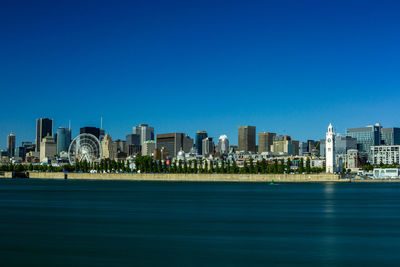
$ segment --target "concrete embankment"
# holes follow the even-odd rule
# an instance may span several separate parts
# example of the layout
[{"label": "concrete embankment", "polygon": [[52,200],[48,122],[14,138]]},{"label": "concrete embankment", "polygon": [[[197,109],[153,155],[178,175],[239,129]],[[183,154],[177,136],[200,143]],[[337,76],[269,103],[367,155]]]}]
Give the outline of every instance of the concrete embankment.
[{"label": "concrete embankment", "polygon": [[348,182],[348,179],[340,179],[340,175],[326,174],[246,174],[143,174],[123,173],[119,174],[99,173],[60,173],[38,172],[29,172],[29,178],[40,179],[75,179],[98,180],[122,180],[145,181],[160,181],[201,182],[269,182],[273,181],[278,182]]}]

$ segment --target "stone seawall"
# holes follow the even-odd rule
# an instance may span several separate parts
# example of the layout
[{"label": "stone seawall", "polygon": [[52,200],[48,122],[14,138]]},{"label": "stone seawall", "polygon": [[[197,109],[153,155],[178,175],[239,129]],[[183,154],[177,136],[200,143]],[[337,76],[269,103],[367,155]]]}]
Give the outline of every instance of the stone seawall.
[{"label": "stone seawall", "polygon": [[123,180],[146,181],[173,181],[192,182],[196,181],[201,182],[269,182],[273,181],[278,182],[348,182],[348,179],[340,179],[340,175],[326,174],[303,174],[305,175],[297,174],[143,174],[123,173],[119,174],[99,173],[60,173],[38,172],[29,172],[29,178],[40,179],[75,179],[98,180]]}]

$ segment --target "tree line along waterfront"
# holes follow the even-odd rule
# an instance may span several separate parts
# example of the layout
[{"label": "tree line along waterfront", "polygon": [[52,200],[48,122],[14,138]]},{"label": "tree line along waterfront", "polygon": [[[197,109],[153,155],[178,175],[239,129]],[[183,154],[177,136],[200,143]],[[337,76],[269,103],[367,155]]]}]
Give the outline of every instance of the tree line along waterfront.
[{"label": "tree line along waterfront", "polygon": [[53,172],[70,172],[125,173],[195,173],[211,174],[216,173],[221,174],[225,173],[240,174],[272,174],[295,173],[320,173],[325,170],[322,168],[311,167],[310,158],[305,161],[301,159],[297,168],[293,168],[293,163],[289,158],[285,161],[276,159],[272,161],[263,160],[254,162],[251,158],[248,162],[244,161],[243,166],[238,166],[236,161],[229,161],[219,160],[215,161],[201,160],[176,160],[169,164],[168,161],[154,160],[149,156],[137,156],[133,165],[128,161],[103,159],[99,162],[90,163],[86,161],[77,162],[73,165],[54,166],[50,165],[22,164],[9,164],[0,166],[0,171],[14,171],[19,172],[30,171]]}]

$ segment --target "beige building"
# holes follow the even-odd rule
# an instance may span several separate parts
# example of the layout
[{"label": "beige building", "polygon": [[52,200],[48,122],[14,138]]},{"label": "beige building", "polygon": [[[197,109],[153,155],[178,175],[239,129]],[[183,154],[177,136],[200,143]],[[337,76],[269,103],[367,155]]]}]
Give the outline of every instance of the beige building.
[{"label": "beige building", "polygon": [[276,155],[285,155],[283,154],[290,155],[294,155],[294,146],[292,143],[291,137],[286,135],[278,135],[280,136],[275,136],[273,140],[273,144],[271,147],[271,152],[272,152]]},{"label": "beige building", "polygon": [[256,127],[254,126],[242,126],[238,127],[238,147],[239,151],[252,152],[256,152]]},{"label": "beige building", "polygon": [[276,133],[263,132],[258,134],[258,153],[267,152],[271,152],[271,147],[273,144],[273,139],[276,135]]},{"label": "beige building", "polygon": [[40,160],[41,162],[47,158],[51,160],[52,159],[57,156],[57,145],[53,137],[49,136],[45,136],[40,143]]},{"label": "beige building", "polygon": [[156,148],[156,141],[152,140],[146,140],[148,141],[144,141],[142,147],[142,155],[145,156],[151,156],[154,151]]},{"label": "beige building", "polygon": [[110,135],[108,134],[106,134],[101,144],[102,146],[102,158],[107,159],[114,159],[115,149],[115,145]]}]

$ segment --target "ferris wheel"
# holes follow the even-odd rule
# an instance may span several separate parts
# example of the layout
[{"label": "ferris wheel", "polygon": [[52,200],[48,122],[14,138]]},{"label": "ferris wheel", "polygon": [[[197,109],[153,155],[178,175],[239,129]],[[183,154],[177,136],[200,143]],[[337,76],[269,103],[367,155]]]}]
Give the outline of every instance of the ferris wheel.
[{"label": "ferris wheel", "polygon": [[77,162],[82,161],[86,161],[90,163],[98,161],[101,155],[101,145],[99,140],[96,136],[87,133],[83,133],[74,138],[71,143],[69,147],[68,154],[69,161],[72,166]]}]

